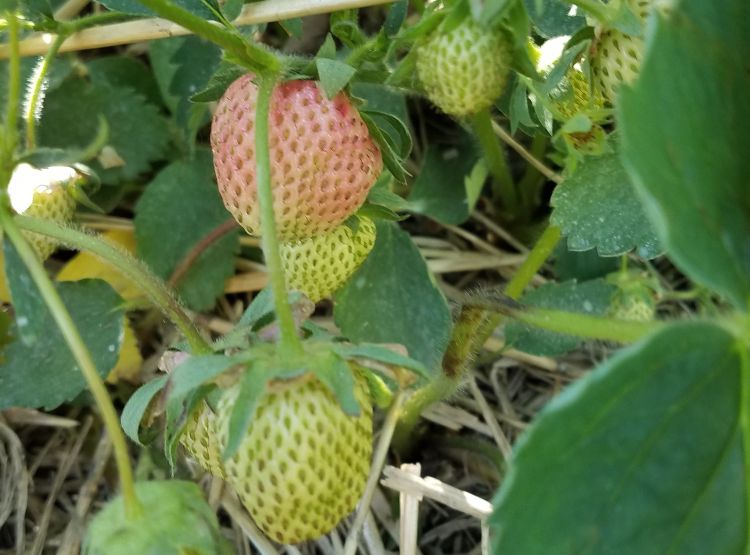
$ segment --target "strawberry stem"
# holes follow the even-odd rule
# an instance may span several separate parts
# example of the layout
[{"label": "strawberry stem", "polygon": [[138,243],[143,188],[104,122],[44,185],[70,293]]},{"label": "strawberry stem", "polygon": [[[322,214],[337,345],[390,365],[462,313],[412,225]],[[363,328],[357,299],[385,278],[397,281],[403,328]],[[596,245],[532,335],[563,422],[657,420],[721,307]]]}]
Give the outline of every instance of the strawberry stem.
[{"label": "strawberry stem", "polygon": [[38,113],[38,106],[42,93],[43,85],[50,66],[60,47],[68,36],[66,33],[60,33],[55,38],[48,50],[41,63],[35,70],[28,100],[26,104],[24,117],[26,133],[26,150],[33,150],[36,145],[36,124]]},{"label": "strawberry stem", "polygon": [[502,204],[505,211],[509,216],[516,216],[519,205],[519,200],[517,190],[508,166],[505,154],[492,126],[492,121],[489,109],[485,109],[474,115],[470,121],[472,129],[476,135],[482,149],[495,185],[496,195]]},{"label": "strawberry stem", "polygon": [[285,278],[280,252],[274,209],[270,170],[269,125],[269,117],[271,96],[276,83],[276,75],[262,75],[259,80],[259,87],[256,106],[255,143],[256,159],[256,176],[261,216],[261,230],[262,248],[272,290],[277,321],[279,326],[282,352],[291,356],[301,355],[302,348],[291,308],[289,304]]},{"label": "strawberry stem", "polygon": [[14,157],[18,139],[17,120],[21,86],[19,40],[19,23],[17,15],[13,12],[6,13],[9,51],[8,78],[7,100],[2,139],[2,151],[0,161],[0,187],[7,188],[15,163]]},{"label": "strawberry stem", "polygon": [[[404,408],[403,416],[394,438],[394,446],[399,453],[408,448],[409,440],[423,410],[435,403],[453,394],[460,385],[471,360],[482,347],[493,332],[502,322],[506,315],[494,312],[486,307],[465,303],[454,326],[451,339],[443,359],[443,370],[426,386],[414,394]],[[561,237],[560,229],[554,226],[548,226],[504,290],[505,295],[513,299],[518,299],[557,245]]]},{"label": "strawberry stem", "polygon": [[135,520],[143,514],[143,508],[135,495],[134,480],[125,437],[120,427],[118,416],[89,351],[82,339],[76,326],[62,300],[32,248],[25,239],[10,213],[7,194],[3,194],[0,210],[0,225],[20,256],[42,296],[77,363],[93,396],[112,443],[125,506],[126,518]]},{"label": "strawberry stem", "polygon": [[72,34],[93,26],[129,19],[130,15],[116,12],[107,12],[79,18],[74,21],[56,21],[56,35],[47,52],[41,62],[36,68],[28,89],[29,92],[24,110],[24,115],[26,134],[26,150],[33,150],[36,146],[36,124],[39,114],[39,104],[43,94],[44,82],[52,62],[64,41]]},{"label": "strawberry stem", "polygon": [[210,41],[220,46],[235,58],[236,62],[257,73],[274,72],[280,71],[282,63],[274,53],[248,41],[235,30],[229,30],[213,23],[167,0],[138,0],[140,4],[148,8],[161,17],[168,19],[188,29],[197,35]]},{"label": "strawberry stem", "polygon": [[98,258],[113,267],[134,284],[176,325],[186,338],[194,354],[209,354],[213,352],[208,342],[203,338],[193,322],[184,310],[170,288],[150,271],[143,263],[122,249],[101,239],[69,226],[64,227],[52,221],[16,215],[16,224],[22,229],[57,239],[64,244],[74,247],[79,250],[90,252]]}]

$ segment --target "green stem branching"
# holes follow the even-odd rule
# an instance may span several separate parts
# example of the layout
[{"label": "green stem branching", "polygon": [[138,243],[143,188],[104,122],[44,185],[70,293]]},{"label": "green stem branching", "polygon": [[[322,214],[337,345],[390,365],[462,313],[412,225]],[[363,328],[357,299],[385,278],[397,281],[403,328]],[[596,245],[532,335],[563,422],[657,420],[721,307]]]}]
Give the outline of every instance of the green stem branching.
[{"label": "green stem branching", "polygon": [[89,252],[118,271],[145,293],[152,303],[164,313],[180,330],[186,338],[194,354],[208,354],[212,352],[210,345],[202,336],[173,293],[165,283],[157,277],[140,261],[122,249],[97,237],[70,226],[62,226],[52,221],[22,216],[16,216],[17,225],[22,229],[57,239],[64,244],[80,250]]},{"label": "green stem branching", "polygon": [[140,4],[150,9],[159,16],[172,21],[190,30],[195,34],[212,42],[221,47],[249,70],[258,73],[279,73],[282,65],[280,59],[272,52],[249,42],[239,33],[229,30],[223,26],[215,24],[180,7],[173,2],[166,0],[138,0]]},{"label": "green stem branching", "polygon": [[0,222],[6,235],[16,249],[32,278],[74,357],[84,377],[97,405],[108,434],[112,442],[127,518],[136,520],[144,511],[135,494],[133,474],[131,466],[125,437],[120,427],[119,418],[88,349],[83,341],[77,328],[62,300],[47,274],[44,267],[20,231],[9,211],[5,198],[0,208]]},{"label": "green stem branching", "polygon": [[[480,350],[494,330],[500,325],[505,315],[478,303],[472,303],[473,295],[462,306],[454,327],[450,341],[443,358],[441,372],[426,386],[414,394],[405,405],[399,425],[394,436],[394,447],[399,451],[404,451],[409,446],[409,439],[419,420],[421,413],[429,406],[453,394],[463,381],[463,377],[473,358]],[[552,252],[559,241],[561,234],[559,228],[550,225],[541,236],[505,289],[505,294],[512,299],[517,299],[528,285]],[[482,298],[480,293],[476,298]]]}]

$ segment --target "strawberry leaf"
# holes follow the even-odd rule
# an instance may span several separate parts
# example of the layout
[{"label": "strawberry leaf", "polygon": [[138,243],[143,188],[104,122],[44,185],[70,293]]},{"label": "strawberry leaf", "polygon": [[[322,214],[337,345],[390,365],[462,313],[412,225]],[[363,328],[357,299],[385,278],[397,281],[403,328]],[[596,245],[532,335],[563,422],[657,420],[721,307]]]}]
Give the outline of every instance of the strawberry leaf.
[{"label": "strawberry leaf", "polygon": [[100,83],[93,83],[74,75],[67,79],[57,88],[47,94],[39,126],[39,140],[41,146],[68,149],[87,146],[96,134],[99,125],[97,115],[102,115],[109,125],[109,137],[107,146],[114,151],[116,163],[94,162],[90,165],[105,184],[115,184],[123,180],[133,179],[149,168],[151,163],[162,158],[169,138],[166,125],[157,108],[129,88],[114,87]]},{"label": "strawberry leaf", "polygon": [[140,439],[139,431],[141,422],[145,413],[154,397],[167,385],[169,379],[169,375],[163,375],[152,380],[138,388],[128,400],[121,414],[121,423],[123,430],[132,441],[139,445],[143,445]]},{"label": "strawberry leaf", "polygon": [[[591,315],[602,315],[606,313],[616,287],[601,280],[593,280],[579,283],[574,281],[563,283],[554,283],[546,284],[526,294],[520,299],[521,303],[543,308],[563,310]],[[534,355],[557,356],[575,348],[580,343],[580,338],[543,330],[517,322],[511,322],[506,326],[505,333],[507,343],[517,349]]]},{"label": "strawberry leaf", "polygon": [[[208,4],[203,0],[169,0],[174,4],[192,13],[205,19],[216,20],[216,14],[218,10],[218,4],[213,0]],[[143,6],[136,0],[97,0],[103,5],[110,10],[135,15],[155,16],[154,12]]]},{"label": "strawberry leaf", "polygon": [[327,98],[331,99],[347,85],[356,72],[355,68],[343,62],[337,60],[324,58],[317,58],[316,63],[320,83]]},{"label": "strawberry leaf", "polygon": [[443,296],[430,275],[424,260],[408,234],[389,222],[378,222],[375,246],[369,256],[343,289],[337,293],[333,316],[343,335],[355,342],[399,343],[405,345],[412,357],[431,369],[437,366],[447,345],[452,322],[449,308]]},{"label": "strawberry leaf", "polygon": [[571,15],[571,4],[562,0],[546,0],[543,2],[536,0],[524,0],[527,12],[535,28],[542,37],[546,38],[550,38],[567,35],[573,35],[577,30],[586,25],[585,17],[580,14],[580,9],[575,15]]},{"label": "strawberry leaf", "polygon": [[252,421],[252,417],[261,398],[265,395],[268,382],[274,372],[267,369],[262,364],[245,371],[239,382],[239,393],[233,405],[229,423],[227,443],[221,458],[226,461],[234,455],[242,442]]},{"label": "strawberry leaf", "polygon": [[[15,311],[15,320],[10,333],[19,338],[5,348],[4,361],[0,363],[0,408],[19,407],[52,409],[74,398],[86,389],[86,382],[55,321],[38,292],[34,283],[10,242],[6,240],[4,244],[5,270]],[[123,335],[124,313],[121,306],[122,300],[108,284],[100,280],[81,280],[83,281],[57,284],[57,289],[83,339],[90,352],[99,375],[104,378],[116,364]]]},{"label": "strawberry leaf", "polygon": [[188,144],[192,145],[196,133],[210,118],[206,104],[197,104],[190,101],[191,94],[205,87],[218,67],[221,59],[221,50],[216,45],[194,36],[188,37],[178,37],[152,42],[149,47],[149,58],[164,102],[169,109],[183,133]]},{"label": "strawberry leaf", "polygon": [[353,378],[351,369],[345,360],[333,352],[329,352],[326,356],[313,358],[313,364],[309,369],[332,393],[345,413],[351,416],[358,417],[361,412],[361,408],[354,394],[355,382]]},{"label": "strawberry leaf", "polygon": [[697,322],[672,325],[617,355],[552,399],[532,426],[516,444],[512,465],[494,502],[495,510],[491,520],[494,554],[536,554],[553,552],[557,555],[620,553],[741,554],[747,550],[748,476],[745,470],[748,436],[742,423],[747,410],[745,394],[748,354],[746,345],[720,326]]},{"label": "strawberry leaf", "polygon": [[[193,160],[176,162],[162,170],[148,186],[136,206],[135,229],[139,256],[162,278],[168,279],[202,241],[230,219],[221,201],[215,184],[211,155],[207,150],[198,149]],[[210,242],[185,272],[176,289],[189,307],[197,310],[205,310],[213,307],[216,297],[223,293],[225,280],[234,273],[234,256],[238,249],[239,230],[235,229]]]},{"label": "strawberry leaf", "polygon": [[401,182],[405,182],[407,173],[404,168],[402,159],[398,156],[393,139],[389,134],[383,133],[374,120],[365,112],[361,111],[360,115],[367,127],[373,140],[376,142],[380,149],[384,165],[397,181]]},{"label": "strawberry leaf", "polygon": [[462,223],[468,219],[470,212],[465,178],[470,175],[479,157],[471,137],[466,134],[461,134],[461,142],[455,145],[441,146],[430,144],[425,155],[422,168],[415,180],[408,200],[410,210],[426,215],[444,224],[455,225]]},{"label": "strawberry leaf", "polygon": [[653,258],[661,253],[662,249],[652,224],[646,216],[642,202],[636,195],[633,185],[615,152],[596,157],[587,157],[578,167],[574,174],[556,187],[550,202],[554,208],[551,218],[552,223],[560,227],[567,240],[568,248],[575,251],[583,251],[595,248],[600,256],[615,256],[624,254],[633,249],[642,257]]},{"label": "strawberry leaf", "polygon": [[165,453],[169,462],[173,464],[178,441],[186,422],[186,417],[205,395],[208,390],[202,386],[209,385],[212,380],[240,362],[236,358],[220,355],[206,355],[191,357],[174,369],[170,375],[166,409]]},{"label": "strawberry leaf", "polygon": [[750,18],[750,4],[744,0],[717,2],[684,0],[669,18],[659,17],[646,41],[649,49],[638,80],[631,88],[624,88],[619,96],[618,122],[624,136],[623,159],[640,197],[670,257],[690,278],[711,288],[746,312],[750,306],[750,257],[747,250],[750,233],[750,197],[747,192],[750,172],[750,132],[744,122],[750,121],[750,83],[747,60],[750,55],[750,38],[745,25]]},{"label": "strawberry leaf", "polygon": [[210,102],[219,100],[231,83],[248,72],[246,69],[224,60],[219,65],[202,90],[190,97],[190,102]]},{"label": "strawberry leaf", "polygon": [[337,344],[332,348],[341,356],[348,359],[357,358],[364,358],[369,359],[393,366],[406,368],[425,378],[431,377],[431,372],[420,362],[408,356],[399,353],[385,346],[374,344],[362,343],[357,345],[343,344]]}]

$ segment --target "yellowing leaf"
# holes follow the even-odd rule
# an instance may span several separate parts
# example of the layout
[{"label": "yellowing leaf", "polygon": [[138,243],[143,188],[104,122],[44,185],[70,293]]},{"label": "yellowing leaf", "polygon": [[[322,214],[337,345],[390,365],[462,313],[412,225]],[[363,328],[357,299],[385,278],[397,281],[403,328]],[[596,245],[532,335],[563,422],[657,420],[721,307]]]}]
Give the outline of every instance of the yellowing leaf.
[{"label": "yellowing leaf", "polygon": [[5,268],[3,251],[0,247],[0,303],[10,303],[10,293],[7,285],[7,281],[5,273]]},{"label": "yellowing leaf", "polygon": [[[138,289],[118,272],[89,253],[81,252],[72,258],[61,270],[57,276],[57,281],[76,281],[88,278],[98,278],[107,282],[127,301],[143,296]],[[135,252],[136,246],[133,231],[111,230],[101,235],[102,238],[122,247],[131,253]]]},{"label": "yellowing leaf", "polygon": [[139,372],[143,361],[132,326],[125,316],[124,331],[124,335],[118,359],[116,364],[107,377],[107,382],[111,383],[115,383],[122,380],[129,381],[136,381]]}]

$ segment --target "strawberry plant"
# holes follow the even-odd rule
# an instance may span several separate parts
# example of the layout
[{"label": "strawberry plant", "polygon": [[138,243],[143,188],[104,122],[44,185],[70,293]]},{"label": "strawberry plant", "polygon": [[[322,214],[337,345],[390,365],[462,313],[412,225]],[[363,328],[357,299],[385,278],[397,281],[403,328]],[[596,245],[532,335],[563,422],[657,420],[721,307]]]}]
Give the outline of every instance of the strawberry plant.
[{"label": "strawberry plant", "polygon": [[425,1],[6,0],[0,3],[0,522],[0,551],[9,553],[172,554],[289,553],[447,553],[539,554],[746,553],[750,550],[750,196],[747,189],[750,105],[748,6],[744,0],[545,0]]}]

